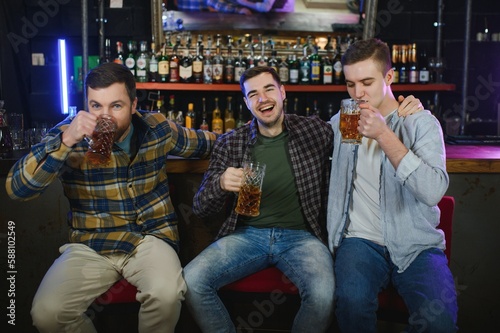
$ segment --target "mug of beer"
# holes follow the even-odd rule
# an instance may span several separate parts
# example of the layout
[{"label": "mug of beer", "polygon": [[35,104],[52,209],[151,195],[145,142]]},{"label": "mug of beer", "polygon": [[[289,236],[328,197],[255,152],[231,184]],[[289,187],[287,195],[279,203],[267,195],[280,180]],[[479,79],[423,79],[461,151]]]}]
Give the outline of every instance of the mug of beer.
[{"label": "mug of beer", "polygon": [[342,137],[342,143],[361,144],[362,139],[362,135],[358,132],[357,128],[361,110],[359,106],[361,104],[366,103],[366,101],[357,99],[341,99],[340,118],[340,122],[339,127]]},{"label": "mug of beer", "polygon": [[111,161],[111,154],[117,128],[116,120],[111,115],[100,115],[97,120],[97,123],[91,138],[84,137],[89,144],[89,148],[86,154],[86,160],[94,167],[105,166]]},{"label": "mug of beer", "polygon": [[254,217],[260,215],[260,210],[259,210],[262,193],[262,184],[265,173],[266,165],[261,163],[244,163],[243,170],[244,173],[241,187],[238,196],[237,207],[236,205],[235,211],[239,214]]}]

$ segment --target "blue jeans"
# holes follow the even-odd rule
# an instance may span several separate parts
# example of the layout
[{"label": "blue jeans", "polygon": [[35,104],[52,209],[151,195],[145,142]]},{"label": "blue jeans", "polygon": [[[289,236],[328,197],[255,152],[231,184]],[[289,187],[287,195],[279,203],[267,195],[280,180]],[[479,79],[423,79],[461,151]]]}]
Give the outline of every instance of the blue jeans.
[{"label": "blue jeans", "polygon": [[[333,263],[331,254],[326,246],[308,231],[277,228],[263,228],[241,227],[231,234],[221,238],[209,246],[185,267],[184,274],[188,289],[186,296],[186,303],[196,321],[204,333],[212,332],[217,333],[236,332],[235,326],[217,293],[219,288],[270,266],[277,266],[298,288],[301,299],[301,306],[294,320],[292,332],[310,332],[313,324],[315,332],[324,332],[328,327],[333,316],[334,286]],[[246,327],[249,323],[240,324],[241,328],[252,329],[257,327]],[[282,294],[279,298],[281,303],[286,294]],[[266,316],[272,315],[266,312]]]},{"label": "blue jeans", "polygon": [[410,313],[408,332],[456,332],[457,310],[457,300],[453,277],[448,267],[446,257],[441,250],[434,248],[422,251],[404,272],[398,273],[397,268],[392,262],[386,247],[378,245],[368,240],[357,238],[345,238],[336,251],[335,263],[336,289],[335,293],[337,321],[342,332],[361,332],[365,333],[377,331],[377,323],[378,293],[391,282],[405,301]]}]

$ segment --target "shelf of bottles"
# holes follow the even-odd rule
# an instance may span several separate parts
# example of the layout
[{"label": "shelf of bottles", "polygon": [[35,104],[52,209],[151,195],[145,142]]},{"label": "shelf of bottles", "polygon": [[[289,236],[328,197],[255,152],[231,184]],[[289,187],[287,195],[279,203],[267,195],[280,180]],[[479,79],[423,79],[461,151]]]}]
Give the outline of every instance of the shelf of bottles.
[{"label": "shelf of bottles", "polygon": [[[213,91],[236,92],[241,91],[239,84],[207,84],[185,83],[168,83],[148,82],[138,83],[137,84],[137,89],[144,90],[178,91]],[[393,91],[409,92],[416,91],[454,91],[456,88],[455,84],[443,83],[432,83],[428,84],[394,84],[391,86]],[[345,85],[286,85],[286,92],[312,92],[316,93],[329,92],[346,92],[347,90]]]}]

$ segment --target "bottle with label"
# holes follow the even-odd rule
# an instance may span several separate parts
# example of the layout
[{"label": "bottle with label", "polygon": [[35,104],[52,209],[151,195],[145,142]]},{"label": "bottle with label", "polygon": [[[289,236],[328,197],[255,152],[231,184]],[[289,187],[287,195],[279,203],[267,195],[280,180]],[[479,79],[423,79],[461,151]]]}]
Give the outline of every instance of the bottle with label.
[{"label": "bottle with label", "polygon": [[322,59],[322,71],[321,69],[322,75],[321,74],[322,79],[322,84],[332,84],[333,82],[333,65],[330,58],[329,54],[326,54]]},{"label": "bottle with label", "polygon": [[310,84],[318,84],[320,83],[321,75],[321,59],[318,53],[316,47],[310,44],[309,49],[311,49],[312,53],[309,57],[310,65]]},{"label": "bottle with label", "polygon": [[428,63],[427,54],[425,50],[424,49],[419,59],[420,61],[419,79],[419,83],[424,84],[425,84],[429,83],[430,79],[430,73],[428,67]]},{"label": "bottle with label", "polygon": [[232,97],[228,95],[227,99],[227,103],[224,118],[224,126],[225,132],[229,132],[235,128],[235,121],[234,114],[232,108]]},{"label": "bottle with label", "polygon": [[135,73],[136,67],[136,61],[135,57],[136,47],[136,42],[134,41],[128,41],[128,55],[126,59],[125,58],[125,63],[126,67],[130,70],[134,77],[136,77],[136,71]]},{"label": "bottle with label", "polygon": [[189,51],[188,47],[184,50],[184,54],[180,62],[179,70],[180,82],[184,83],[188,83],[192,82],[193,72],[193,65],[192,58],[189,52]]},{"label": "bottle with label", "polygon": [[293,54],[289,59],[288,68],[289,66],[289,83],[292,84],[297,84],[299,83],[299,79],[300,65],[295,54]]},{"label": "bottle with label", "polygon": [[211,49],[212,41],[210,36],[209,35],[207,42],[207,49],[206,54],[203,65],[204,76],[203,77],[203,82],[207,84],[211,84],[213,80],[213,69],[211,53]]},{"label": "bottle with label", "polygon": [[166,43],[165,43],[162,48],[160,57],[158,62],[158,66],[159,82],[166,83],[164,82],[169,82],[170,77],[169,68],[170,68],[169,59],[167,55],[166,47]]},{"label": "bottle with label", "polygon": [[204,59],[203,54],[203,46],[201,41],[200,40],[197,44],[196,53],[195,57],[193,59],[193,82],[196,83],[203,83],[203,63]]},{"label": "bottle with label", "polygon": [[409,49],[409,83],[418,83],[419,81],[419,73],[417,56],[417,52],[416,43],[412,43]]},{"label": "bottle with label", "polygon": [[207,131],[209,130],[209,125],[207,121],[207,116],[205,99],[203,96],[202,101],[202,121],[200,125],[200,130],[204,130]]},{"label": "bottle with label", "polygon": [[117,41],[116,44],[117,53],[115,58],[114,61],[115,63],[122,64],[122,66],[125,62],[125,57],[123,51],[123,44],[121,41]]},{"label": "bottle with label", "polygon": [[245,58],[243,56],[243,51],[244,50],[240,49],[238,51],[238,56],[235,62],[235,70],[234,81],[235,83],[239,83],[241,76],[245,71],[247,66]]},{"label": "bottle with label", "polygon": [[[285,84],[289,82],[289,75],[290,75],[288,66],[289,62],[288,60],[283,60],[279,63],[278,72],[281,83]],[[290,54],[289,53],[288,58],[292,55]]]},{"label": "bottle with label", "polygon": [[185,119],[185,127],[188,128],[194,129],[196,124],[196,118],[194,110],[194,105],[193,103],[189,103],[188,106],[188,108]]},{"label": "bottle with label", "polygon": [[397,84],[400,82],[399,75],[400,66],[399,61],[399,45],[396,45],[396,44],[392,46],[392,66],[394,72],[393,77],[393,84]]},{"label": "bottle with label", "polygon": [[170,82],[173,83],[178,83],[180,80],[180,72],[179,68],[180,64],[180,60],[177,54],[178,48],[180,45],[180,36],[177,36],[177,40],[176,43],[173,48],[172,53],[169,64],[170,70]]},{"label": "bottle with label", "polygon": [[212,132],[220,134],[223,134],[223,121],[221,117],[221,112],[218,105],[218,99],[216,96],[215,101],[215,107],[213,112],[212,121]]},{"label": "bottle with label", "polygon": [[141,41],[140,44],[140,52],[136,60],[136,80],[139,82],[147,82],[147,71],[149,63],[149,57],[147,47],[147,42],[145,41]]},{"label": "bottle with label", "polygon": [[216,46],[216,52],[212,60],[212,83],[214,83],[219,84],[224,82],[224,59],[221,54],[220,37],[220,35],[217,35]]},{"label": "bottle with label", "polygon": [[341,37],[339,36],[337,41],[336,50],[335,56],[333,60],[333,83],[337,85],[344,84],[344,78],[343,69],[341,61],[342,54],[341,43]]},{"label": "bottle with label", "polygon": [[235,73],[235,60],[232,53],[232,39],[229,35],[229,43],[227,47],[227,56],[224,61],[225,84],[226,83],[233,83],[234,81]]},{"label": "bottle with label", "polygon": [[300,64],[299,83],[305,85],[306,85],[310,84],[311,72],[311,64],[309,60],[309,58],[307,54],[307,49],[305,46],[303,49],[303,55],[301,59],[300,60]]},{"label": "bottle with label", "polygon": [[401,45],[400,48],[400,58],[399,79],[399,83],[404,84],[409,83],[409,70],[407,62],[408,56],[408,50],[407,45]]},{"label": "bottle with label", "polygon": [[151,56],[149,60],[149,71],[148,69],[149,82],[158,82],[159,80],[158,67],[158,56],[156,52],[156,48],[155,43],[151,43]]}]

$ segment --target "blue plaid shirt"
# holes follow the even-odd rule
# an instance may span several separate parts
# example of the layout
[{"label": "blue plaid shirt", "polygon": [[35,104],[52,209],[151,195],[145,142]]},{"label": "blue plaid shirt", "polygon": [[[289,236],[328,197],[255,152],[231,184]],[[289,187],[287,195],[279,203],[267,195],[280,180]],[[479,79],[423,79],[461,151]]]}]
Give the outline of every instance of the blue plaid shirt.
[{"label": "blue plaid shirt", "polygon": [[70,227],[70,241],[85,244],[101,254],[119,252],[130,253],[145,235],[153,235],[166,241],[178,250],[179,237],[177,227],[177,217],[170,198],[166,167],[168,155],[203,158],[208,156],[216,139],[215,133],[187,129],[167,120],[160,114],[140,114],[133,114],[134,142],[137,142],[137,154],[131,160],[128,154],[115,144],[113,150],[110,165],[100,168],[94,168],[88,164],[84,156],[89,147],[85,140],[72,147],[66,147],[61,141],[61,134],[69,125],[72,119],[67,118],[51,130],[43,142],[32,147],[31,152],[18,161],[9,172],[6,184],[7,193],[14,199],[28,200],[39,196],[57,177],[61,180],[65,194],[70,203],[71,211],[68,223]]}]

